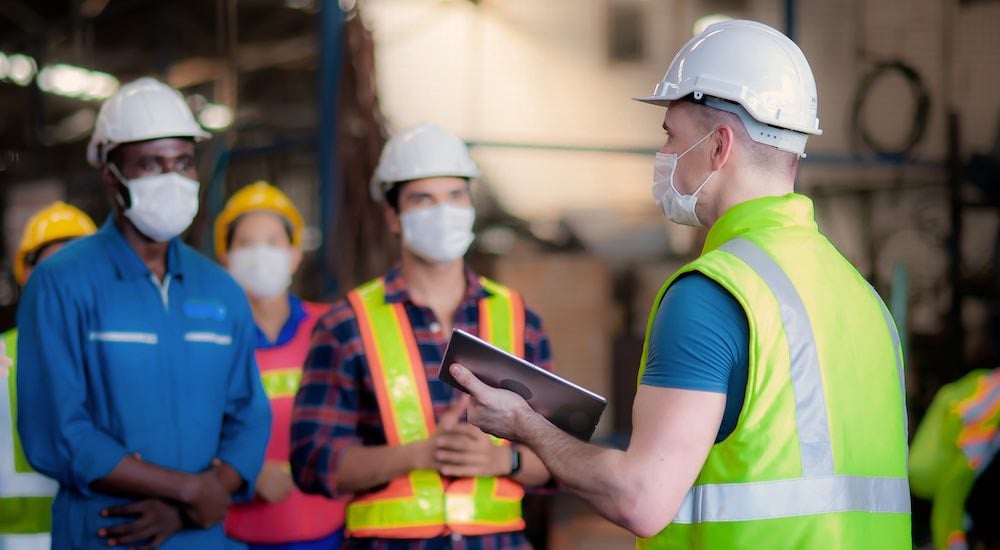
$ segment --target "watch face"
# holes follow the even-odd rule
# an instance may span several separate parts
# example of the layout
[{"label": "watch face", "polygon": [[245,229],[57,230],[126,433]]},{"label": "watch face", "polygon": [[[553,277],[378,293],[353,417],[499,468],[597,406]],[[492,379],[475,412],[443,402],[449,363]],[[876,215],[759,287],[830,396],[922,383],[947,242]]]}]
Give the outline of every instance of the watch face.
[{"label": "watch face", "polygon": [[511,474],[517,473],[521,467],[521,454],[519,450],[515,446],[511,445],[512,453]]}]

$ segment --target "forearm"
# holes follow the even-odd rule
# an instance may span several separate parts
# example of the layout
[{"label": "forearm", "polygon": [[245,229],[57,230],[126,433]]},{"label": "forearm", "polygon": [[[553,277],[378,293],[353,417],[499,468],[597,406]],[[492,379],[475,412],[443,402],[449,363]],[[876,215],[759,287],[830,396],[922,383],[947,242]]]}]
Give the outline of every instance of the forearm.
[{"label": "forearm", "polygon": [[523,443],[532,449],[544,468],[566,489],[588,502],[602,515],[620,525],[628,526],[627,518],[636,499],[630,488],[628,473],[624,467],[625,453],[615,449],[604,448],[583,442],[558,429],[541,416],[533,413],[524,423]]},{"label": "forearm", "polygon": [[195,489],[195,481],[193,475],[154,465],[131,456],[125,456],[108,475],[91,483],[90,489],[102,493],[127,497],[158,498],[176,502],[186,502],[190,500]]},{"label": "forearm", "polygon": [[376,446],[355,445],[345,448],[335,475],[337,493],[354,493],[369,490],[384,484],[415,469],[427,468],[431,465],[422,464],[420,458],[428,453],[422,448],[428,444],[430,440],[424,440],[415,443],[397,446],[384,445]]}]

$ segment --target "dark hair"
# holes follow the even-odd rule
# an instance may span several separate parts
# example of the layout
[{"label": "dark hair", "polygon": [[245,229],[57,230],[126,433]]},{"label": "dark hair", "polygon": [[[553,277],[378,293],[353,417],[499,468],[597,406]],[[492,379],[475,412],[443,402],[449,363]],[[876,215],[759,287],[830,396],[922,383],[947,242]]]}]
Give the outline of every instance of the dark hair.
[{"label": "dark hair", "polygon": [[[236,227],[238,223],[247,214],[245,213],[238,216],[230,223],[226,229],[225,240],[225,250],[229,252],[234,236]],[[290,244],[294,242],[294,229],[290,221],[277,213],[273,213],[275,215],[281,220],[288,236]],[[265,212],[271,213],[273,212],[266,211]]]},{"label": "dark hair", "polygon": [[412,180],[397,182],[392,184],[390,188],[384,193],[386,201],[392,209],[398,213],[399,211],[399,196],[402,188]]},{"label": "dark hair", "polygon": [[106,163],[113,164],[121,170],[120,162],[119,161],[120,151],[119,147],[115,147],[106,153]]}]

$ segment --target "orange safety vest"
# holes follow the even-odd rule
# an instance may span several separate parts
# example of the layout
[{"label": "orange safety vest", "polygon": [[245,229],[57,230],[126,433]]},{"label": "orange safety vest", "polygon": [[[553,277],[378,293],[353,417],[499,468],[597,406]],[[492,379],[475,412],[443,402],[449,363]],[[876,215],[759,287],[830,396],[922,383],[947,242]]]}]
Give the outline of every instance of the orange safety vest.
[{"label": "orange safety vest", "polygon": [[[520,502],[525,492],[519,484],[505,477],[444,478],[436,470],[414,470],[391,481],[384,489],[356,496],[347,507],[346,528],[348,536],[383,538],[430,538],[455,532],[465,535],[479,535],[523,530]],[[429,438],[436,426],[425,370],[411,325],[402,303],[386,304],[384,280],[380,277],[349,292],[347,298],[356,315],[388,445],[402,445]],[[479,336],[517,356],[524,357],[524,305],[519,293],[482,277],[480,283],[490,296],[479,301]]]},{"label": "orange safety vest", "polygon": [[[232,506],[224,522],[226,535],[241,541],[262,544],[274,544],[321,539],[333,533],[343,525],[346,500],[332,500],[319,495],[307,495],[295,488],[287,498],[277,503],[267,503],[257,499],[250,503]],[[308,317],[301,322],[293,339],[283,346],[255,351],[264,389],[269,398],[272,412],[271,436],[266,452],[266,460],[288,464],[291,414],[294,398],[300,384],[304,360],[310,348],[312,331],[319,317],[328,310],[328,305],[302,302]]]}]

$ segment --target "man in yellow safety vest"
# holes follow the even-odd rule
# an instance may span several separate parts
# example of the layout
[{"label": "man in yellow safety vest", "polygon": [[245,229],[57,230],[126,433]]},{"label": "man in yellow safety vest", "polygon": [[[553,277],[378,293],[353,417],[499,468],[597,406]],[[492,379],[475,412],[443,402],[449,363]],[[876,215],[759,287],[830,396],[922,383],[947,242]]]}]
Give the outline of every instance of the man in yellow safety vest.
[{"label": "man in yellow safety vest", "polygon": [[538,315],[526,307],[516,291],[473,273],[462,260],[473,239],[474,210],[471,203],[470,182],[481,174],[463,142],[437,125],[424,124],[400,132],[386,144],[372,182],[372,195],[386,203],[385,214],[389,228],[403,240],[401,264],[351,292],[319,321],[293,411],[290,463],[297,483],[304,492],[354,496],[346,511],[346,534],[352,548],[448,548],[462,540],[462,548],[531,548],[524,536],[520,502],[524,486],[544,485],[551,477],[541,461],[527,448],[495,440],[463,421],[465,402],[461,393],[438,380],[437,373],[452,328],[466,330],[543,367],[550,368],[549,344]]},{"label": "man in yellow safety vest", "polygon": [[[996,516],[990,513],[975,514],[976,486],[982,486],[979,490],[988,493],[991,465],[995,466],[1000,448],[1000,367],[990,370],[976,370],[940,388],[914,435],[910,456],[910,481],[913,494],[932,501],[931,526],[934,548],[941,550],[965,550],[971,548],[995,548],[998,543]],[[993,492],[983,500],[994,503],[992,509],[996,510],[997,494]]]},{"label": "man in yellow safety vest", "polygon": [[639,548],[910,548],[910,502],[907,483],[907,444],[902,359],[894,322],[876,292],[818,229],[811,200],[794,192],[795,175],[809,135],[819,135],[816,88],[810,67],[797,45],[775,29],[752,21],[728,21],[710,26],[682,47],[651,96],[635,99],[667,108],[663,123],[666,139],[655,159],[653,195],[667,217],[677,223],[710,228],[701,255],[665,282],[650,313],[633,411],[633,434],[625,452],[588,445],[556,429],[514,393],[488,387],[460,365],[450,367],[457,380],[472,392],[469,420],[489,433],[527,444],[566,487],[591,503],[598,511],[640,536]]}]

